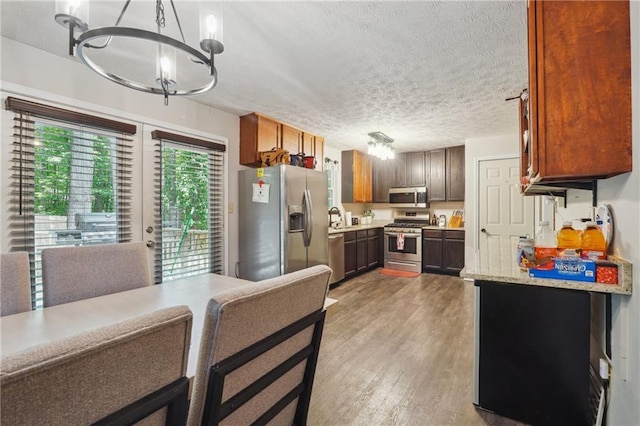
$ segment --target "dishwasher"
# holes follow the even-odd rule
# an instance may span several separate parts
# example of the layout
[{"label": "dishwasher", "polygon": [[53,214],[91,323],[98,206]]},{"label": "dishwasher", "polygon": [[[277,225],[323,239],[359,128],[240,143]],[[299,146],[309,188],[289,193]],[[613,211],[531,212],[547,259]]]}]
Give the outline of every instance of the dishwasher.
[{"label": "dishwasher", "polygon": [[344,236],[343,232],[338,234],[330,234],[328,237],[329,265],[328,265],[332,270],[329,284],[332,284],[343,279],[345,274],[344,267]]}]

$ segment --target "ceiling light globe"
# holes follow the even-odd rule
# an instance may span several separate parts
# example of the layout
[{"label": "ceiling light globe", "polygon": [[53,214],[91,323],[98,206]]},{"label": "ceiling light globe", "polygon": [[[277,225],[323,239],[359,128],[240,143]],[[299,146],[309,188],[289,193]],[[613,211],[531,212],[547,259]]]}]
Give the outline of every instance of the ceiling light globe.
[{"label": "ceiling light globe", "polygon": [[74,30],[81,31],[85,31],[88,29],[89,15],[89,2],[85,0],[56,0],[55,5],[55,21],[67,29],[70,25],[74,25]]},{"label": "ceiling light globe", "polygon": [[205,38],[211,39],[215,39],[215,35],[217,27],[217,21],[215,16],[213,15],[209,15],[205,18],[207,37]]},{"label": "ceiling light globe", "polygon": [[223,36],[222,3],[218,2],[208,2],[200,2],[199,16],[200,44],[202,49],[207,52],[213,51],[214,54],[219,54],[224,50],[223,43]]}]

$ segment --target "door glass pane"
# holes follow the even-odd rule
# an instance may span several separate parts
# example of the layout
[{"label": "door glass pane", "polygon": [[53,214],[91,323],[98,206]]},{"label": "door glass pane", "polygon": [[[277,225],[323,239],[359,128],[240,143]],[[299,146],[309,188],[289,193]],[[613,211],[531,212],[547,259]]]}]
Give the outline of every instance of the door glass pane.
[{"label": "door glass pane", "polygon": [[116,138],[105,134],[43,121],[35,123],[34,157],[35,259],[35,308],[42,307],[41,251],[48,247],[73,246],[113,243],[117,242],[116,187]]},{"label": "door glass pane", "polygon": [[211,266],[209,198],[210,166],[208,153],[165,143],[162,149],[162,245],[162,280],[171,279],[210,272]]}]

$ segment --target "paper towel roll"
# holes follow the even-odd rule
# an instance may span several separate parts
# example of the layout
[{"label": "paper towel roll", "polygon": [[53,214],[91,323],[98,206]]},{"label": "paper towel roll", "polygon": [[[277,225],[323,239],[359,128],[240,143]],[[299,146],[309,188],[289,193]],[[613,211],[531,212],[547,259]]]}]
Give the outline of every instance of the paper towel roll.
[{"label": "paper towel roll", "polygon": [[345,212],[345,226],[351,226],[352,224],[352,213],[350,212]]}]

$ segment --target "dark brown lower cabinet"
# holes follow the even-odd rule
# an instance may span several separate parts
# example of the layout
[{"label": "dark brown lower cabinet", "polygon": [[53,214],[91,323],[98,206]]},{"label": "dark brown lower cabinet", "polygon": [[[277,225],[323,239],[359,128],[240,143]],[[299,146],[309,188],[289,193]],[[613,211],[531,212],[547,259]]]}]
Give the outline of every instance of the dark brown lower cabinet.
[{"label": "dark brown lower cabinet", "polygon": [[443,251],[443,269],[447,272],[459,274],[464,267],[465,236],[464,231],[450,230],[444,230]]},{"label": "dark brown lower cabinet", "polygon": [[344,254],[345,278],[355,274],[356,272],[356,232],[344,232]]},{"label": "dark brown lower cabinet", "polygon": [[460,230],[448,230],[426,229],[423,232],[422,263],[424,272],[458,274],[464,266],[464,231]]},{"label": "dark brown lower cabinet", "polygon": [[380,230],[378,229],[367,229],[367,264],[368,268],[377,267],[379,262],[379,254],[380,236],[379,238]]},{"label": "dark brown lower cabinet", "polygon": [[363,271],[382,265],[380,260],[382,257],[381,242],[382,228],[344,232],[345,279]]},{"label": "dark brown lower cabinet", "polygon": [[356,231],[356,267],[358,273],[368,268],[367,245],[367,233],[366,229],[361,231]]},{"label": "dark brown lower cabinet", "polygon": [[443,260],[443,231],[439,230],[423,230],[423,238],[422,257],[423,271],[428,272],[438,272],[442,270]]}]

